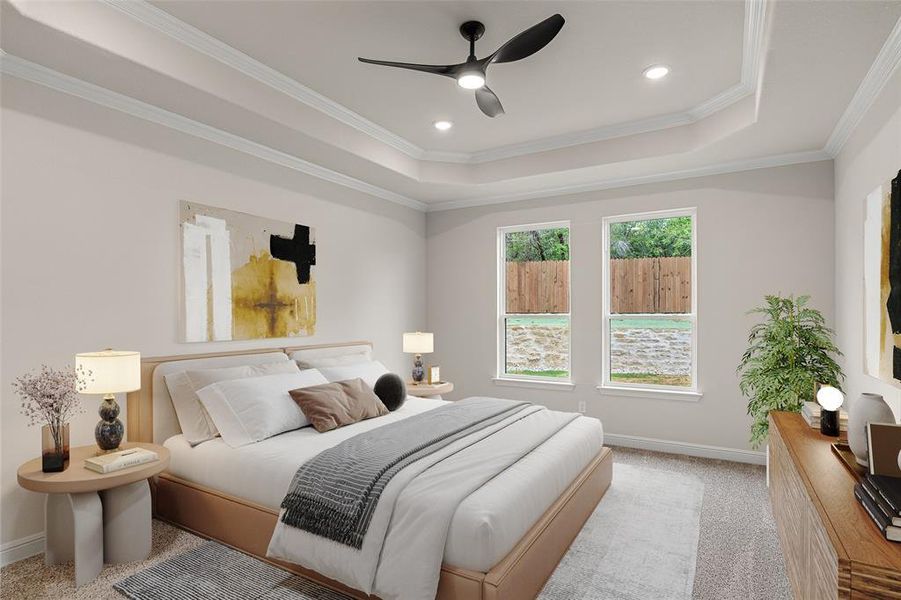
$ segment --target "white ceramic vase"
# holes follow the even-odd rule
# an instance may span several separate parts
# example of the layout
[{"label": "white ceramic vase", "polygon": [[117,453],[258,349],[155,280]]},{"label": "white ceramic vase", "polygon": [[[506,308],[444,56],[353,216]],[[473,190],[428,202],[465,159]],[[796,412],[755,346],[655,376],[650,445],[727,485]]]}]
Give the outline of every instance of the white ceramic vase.
[{"label": "white ceramic vase", "polygon": [[892,411],[881,395],[870,393],[862,393],[858,398],[851,402],[848,412],[848,443],[859,464],[867,468],[868,460],[867,423],[894,423],[894,416]]}]

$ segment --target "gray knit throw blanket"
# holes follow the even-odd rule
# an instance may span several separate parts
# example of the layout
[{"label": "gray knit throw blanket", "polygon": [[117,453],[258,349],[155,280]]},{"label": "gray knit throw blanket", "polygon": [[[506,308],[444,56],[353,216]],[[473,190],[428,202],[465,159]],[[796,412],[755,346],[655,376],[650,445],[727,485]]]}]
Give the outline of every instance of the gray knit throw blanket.
[{"label": "gray knit throw blanket", "polygon": [[357,435],[319,454],[299,468],[281,505],[284,510],[281,519],[283,523],[358,549],[362,547],[363,540],[381,494],[393,476],[405,467],[447,446],[455,441],[525,410],[531,403],[489,398],[470,398],[418,414]]}]

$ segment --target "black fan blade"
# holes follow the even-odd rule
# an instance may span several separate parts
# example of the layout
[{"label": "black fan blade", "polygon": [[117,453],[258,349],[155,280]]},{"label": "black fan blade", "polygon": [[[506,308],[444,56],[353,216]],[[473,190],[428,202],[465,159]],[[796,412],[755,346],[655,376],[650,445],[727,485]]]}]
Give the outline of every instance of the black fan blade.
[{"label": "black fan blade", "polygon": [[475,96],[477,104],[484,114],[490,117],[494,117],[504,114],[504,110],[496,94],[486,86],[484,86],[475,90]]},{"label": "black fan blade", "polygon": [[564,18],[560,14],[556,14],[522,32],[504,44],[493,54],[487,58],[487,63],[500,63],[517,61],[527,57],[539,51],[551,41],[561,29],[565,22]]},{"label": "black fan blade", "polygon": [[365,63],[393,67],[441,75],[449,77],[455,77],[455,72],[462,65],[431,65],[408,63],[385,61],[369,59],[358,57],[359,61]]}]

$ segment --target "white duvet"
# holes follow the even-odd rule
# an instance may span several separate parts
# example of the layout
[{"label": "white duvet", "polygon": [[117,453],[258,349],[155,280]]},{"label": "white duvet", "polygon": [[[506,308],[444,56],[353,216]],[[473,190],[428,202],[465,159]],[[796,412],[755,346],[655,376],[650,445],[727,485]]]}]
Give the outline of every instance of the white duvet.
[{"label": "white duvet", "polygon": [[460,440],[404,469],[395,475],[382,494],[360,550],[309,533],[279,522],[270,541],[268,556],[299,564],[356,589],[379,596],[384,599],[431,599],[435,596],[450,525],[459,504],[467,497],[549,439],[572,421],[572,416],[533,405],[526,410],[526,416],[516,415]]}]

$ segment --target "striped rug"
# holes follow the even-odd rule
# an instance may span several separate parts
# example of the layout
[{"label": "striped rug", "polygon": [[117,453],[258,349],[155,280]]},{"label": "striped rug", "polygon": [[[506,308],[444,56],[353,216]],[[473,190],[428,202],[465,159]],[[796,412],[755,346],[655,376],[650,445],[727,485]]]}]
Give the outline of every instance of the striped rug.
[{"label": "striped rug", "polygon": [[347,596],[323,587],[213,541],[209,541],[192,550],[137,573],[115,584],[114,588],[127,597],[137,600],[347,600]]}]

